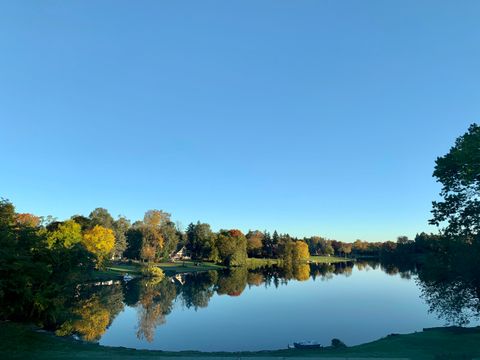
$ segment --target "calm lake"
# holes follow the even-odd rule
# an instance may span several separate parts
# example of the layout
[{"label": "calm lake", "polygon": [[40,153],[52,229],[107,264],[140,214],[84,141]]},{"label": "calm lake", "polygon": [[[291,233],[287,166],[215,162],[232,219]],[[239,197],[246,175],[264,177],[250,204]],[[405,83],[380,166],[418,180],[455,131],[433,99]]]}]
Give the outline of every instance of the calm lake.
[{"label": "calm lake", "polygon": [[421,330],[426,327],[444,326],[446,321],[437,313],[429,313],[430,307],[422,293],[422,287],[415,270],[404,270],[400,272],[396,267],[387,267],[372,263],[304,265],[294,273],[286,274],[275,268],[249,270],[242,268],[224,272],[210,272],[172,277],[156,283],[138,280],[107,286],[94,286],[89,290],[92,294],[86,305],[97,304],[93,312],[99,319],[102,309],[108,312],[108,320],[89,320],[84,326],[94,326],[100,321],[104,322],[92,333],[84,332],[88,340],[98,340],[101,345],[132,347],[138,349],[226,351],[273,349],[284,348],[296,340],[316,340],[327,346],[333,338],[339,338],[348,345],[360,344],[380,338],[392,333],[407,333]]}]

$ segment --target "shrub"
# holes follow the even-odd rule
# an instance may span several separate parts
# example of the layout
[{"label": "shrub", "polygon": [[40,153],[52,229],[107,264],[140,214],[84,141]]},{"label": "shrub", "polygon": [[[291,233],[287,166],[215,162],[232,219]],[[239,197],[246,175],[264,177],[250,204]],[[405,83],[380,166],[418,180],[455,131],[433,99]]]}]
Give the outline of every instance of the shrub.
[{"label": "shrub", "polygon": [[346,347],[345,343],[344,343],[340,340],[336,338],[333,338],[331,342],[331,346],[335,348],[342,348]]},{"label": "shrub", "polygon": [[143,276],[153,278],[160,278],[160,279],[164,277],[164,272],[158,267],[154,265],[147,265],[142,268],[141,272]]}]

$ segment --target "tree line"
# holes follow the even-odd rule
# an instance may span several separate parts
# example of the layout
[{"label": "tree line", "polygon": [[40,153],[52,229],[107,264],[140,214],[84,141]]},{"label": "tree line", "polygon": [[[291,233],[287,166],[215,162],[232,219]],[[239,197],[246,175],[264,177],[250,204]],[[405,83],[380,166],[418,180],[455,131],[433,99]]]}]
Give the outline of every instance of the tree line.
[{"label": "tree line", "polygon": [[44,218],[27,213],[17,213],[11,201],[0,199],[0,312],[3,318],[49,313],[44,310],[55,305],[55,298],[50,295],[60,291],[74,291],[75,285],[84,280],[95,269],[102,269],[109,259],[134,259],[147,263],[153,263],[166,259],[179,248],[185,247],[194,260],[208,260],[231,267],[244,265],[248,257],[274,258],[281,259],[289,266],[307,261],[311,255],[398,258],[407,259],[415,255],[432,255],[448,266],[464,262],[480,252],[480,127],[473,123],[464,135],[460,136],[447,154],[437,159],[433,175],[442,186],[440,195],[442,200],[433,202],[432,218],[430,222],[440,228],[439,234],[418,234],[413,241],[401,235],[396,242],[371,243],[359,240],[349,243],[327,239],[317,236],[299,239],[276,231],[271,234],[266,231],[250,231],[245,235],[239,230],[234,229],[215,232],[205,223],[190,224],[185,231],[173,223],[169,213],[159,210],[148,210],[142,220],[133,223],[122,215],[114,219],[106,209],[96,208],[88,216],[76,215],[64,221],[57,221],[48,216]]}]

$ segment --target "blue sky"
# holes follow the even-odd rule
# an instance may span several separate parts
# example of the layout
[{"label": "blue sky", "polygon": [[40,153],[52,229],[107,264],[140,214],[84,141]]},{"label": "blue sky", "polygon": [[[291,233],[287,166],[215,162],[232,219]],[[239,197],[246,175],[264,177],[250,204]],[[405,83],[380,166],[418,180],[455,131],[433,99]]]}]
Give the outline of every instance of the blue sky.
[{"label": "blue sky", "polygon": [[185,225],[197,219],[212,224],[212,228],[273,229],[299,236],[318,234],[346,241],[395,239],[397,235],[436,230],[427,225],[431,203],[440,189],[431,176],[436,156],[446,153],[457,137],[480,118],[480,3],[476,1],[140,1],[23,1],[0,1],[0,195],[14,201],[19,211],[65,218],[77,213],[88,214],[94,207],[105,207],[114,215],[123,214],[132,219],[140,219],[146,209],[164,209]]}]

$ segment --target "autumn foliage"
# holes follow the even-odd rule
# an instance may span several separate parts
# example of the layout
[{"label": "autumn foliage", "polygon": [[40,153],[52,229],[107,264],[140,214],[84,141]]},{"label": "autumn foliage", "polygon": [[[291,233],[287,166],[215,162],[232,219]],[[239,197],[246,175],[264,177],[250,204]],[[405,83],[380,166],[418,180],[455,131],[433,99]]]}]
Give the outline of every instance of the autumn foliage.
[{"label": "autumn foliage", "polygon": [[233,230],[228,230],[229,235],[232,237],[240,237],[245,235],[239,230],[237,229],[231,229]]},{"label": "autumn foliage", "polygon": [[16,214],[16,220],[17,224],[24,226],[32,227],[33,228],[39,226],[40,222],[40,217],[34,215],[29,213],[20,213]]},{"label": "autumn foliage", "polygon": [[83,243],[86,249],[94,255],[97,259],[97,266],[101,267],[105,259],[106,259],[113,249],[115,241],[115,237],[113,231],[98,225],[96,225],[91,229],[87,230],[84,234],[83,239]]}]

